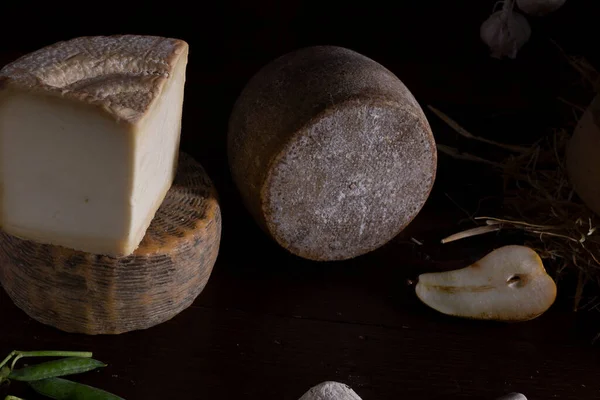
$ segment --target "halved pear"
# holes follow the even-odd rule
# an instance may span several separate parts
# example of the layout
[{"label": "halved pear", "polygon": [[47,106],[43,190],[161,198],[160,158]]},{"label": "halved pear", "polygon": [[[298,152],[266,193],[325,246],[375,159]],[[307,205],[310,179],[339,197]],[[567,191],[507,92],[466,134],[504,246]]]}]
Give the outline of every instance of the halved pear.
[{"label": "halved pear", "polygon": [[544,313],[554,303],[557,291],[555,282],[547,273],[539,256],[534,250],[524,246],[511,245],[496,249],[475,263],[462,269],[446,272],[420,274],[416,288],[416,294],[421,301],[430,307],[444,314],[466,318],[505,321],[524,321],[533,319]]}]

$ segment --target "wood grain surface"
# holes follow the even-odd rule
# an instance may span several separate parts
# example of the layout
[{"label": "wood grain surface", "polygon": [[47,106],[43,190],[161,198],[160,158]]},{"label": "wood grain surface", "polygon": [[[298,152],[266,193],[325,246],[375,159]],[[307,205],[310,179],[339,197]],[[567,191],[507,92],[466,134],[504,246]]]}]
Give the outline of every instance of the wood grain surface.
[{"label": "wood grain surface", "polygon": [[[121,2],[117,18],[112,8],[97,7],[86,20],[76,17],[80,10],[49,5],[32,11],[30,3],[3,5],[3,15],[29,16],[18,33],[27,32],[33,24],[41,34],[21,34],[18,40],[7,40],[0,52],[0,62],[49,42],[79,35],[112,32],[148,32],[187,39],[191,47],[181,146],[203,164],[219,192],[223,214],[223,235],[220,253],[208,285],[192,306],[171,320],[154,328],[117,336],[87,336],[64,333],[31,320],[0,290],[0,355],[15,349],[49,349],[90,350],[109,366],[99,372],[82,375],[79,379],[131,399],[181,398],[219,400],[237,399],[298,400],[309,388],[327,379],[349,384],[363,400],[491,400],[510,392],[522,392],[531,400],[580,400],[600,397],[600,350],[593,340],[600,331],[598,311],[572,312],[574,282],[564,278],[558,282],[558,302],[542,317],[526,323],[506,324],[466,321],[443,316],[421,305],[407,281],[421,273],[462,267],[502,244],[518,243],[520,238],[494,234],[441,246],[438,240],[458,230],[474,226],[467,213],[499,212],[490,196],[497,195],[502,184],[487,167],[440,157],[433,193],[421,213],[397,239],[369,255],[338,263],[316,264],[290,255],[265,235],[243,207],[227,167],[226,146],[227,121],[233,104],[248,79],[267,61],[302,45],[327,44],[347,46],[377,60],[400,77],[424,108],[430,103],[453,117],[472,133],[511,143],[530,143],[573,118],[573,108],[558,98],[577,104],[582,100],[579,79],[550,40],[556,41],[568,54],[583,55],[599,66],[597,17],[600,5],[596,0],[569,0],[560,13],[531,21],[533,36],[514,62],[492,60],[479,39],[479,25],[490,14],[494,1],[452,1],[339,3],[328,12],[323,4],[261,0],[206,3],[202,12],[182,12],[183,6],[141,8]],[[473,144],[459,137],[431,113],[426,113],[437,141],[474,152]],[[39,398],[15,383],[9,392],[31,400]],[[0,24],[1,37],[16,37],[15,29]]]}]

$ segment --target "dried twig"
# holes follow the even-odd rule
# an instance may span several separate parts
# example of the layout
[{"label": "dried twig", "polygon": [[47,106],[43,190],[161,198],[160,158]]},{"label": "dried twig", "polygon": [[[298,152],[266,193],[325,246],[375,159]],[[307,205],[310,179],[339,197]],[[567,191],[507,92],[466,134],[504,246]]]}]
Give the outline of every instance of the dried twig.
[{"label": "dried twig", "polygon": [[583,81],[592,86],[592,88],[597,89],[600,83],[600,75],[598,72],[585,58],[581,57],[572,56],[568,55],[556,41],[550,40],[551,43],[557,48],[559,52],[563,57],[578,74],[581,77]]},{"label": "dried twig", "polygon": [[473,161],[482,163],[490,165],[501,169],[504,167],[502,164],[487,160],[483,158],[466,153],[461,153],[455,148],[440,144],[437,144],[437,149],[442,152],[453,157],[453,158],[460,159],[468,161]]},{"label": "dried twig", "polygon": [[488,225],[486,226],[481,226],[460,232],[447,237],[441,240],[441,243],[446,244],[458,240],[487,233],[494,232],[501,230],[502,226],[500,225]]},{"label": "dried twig", "polygon": [[[592,282],[600,289],[600,232],[597,228],[599,219],[576,195],[569,181],[564,160],[566,147],[571,135],[564,129],[556,129],[550,137],[540,140],[528,147],[517,146],[500,143],[473,135],[448,116],[430,105],[429,109],[462,137],[491,145],[512,152],[502,160],[487,159],[479,155],[463,153],[457,149],[443,145],[438,145],[440,151],[458,159],[482,163],[493,167],[503,179],[503,201],[506,216],[474,216],[465,211],[478,226],[444,238],[441,243],[447,243],[491,232],[517,231],[526,235],[526,244],[534,248],[542,258],[553,260],[557,275],[572,271],[576,274],[578,283],[575,289],[575,307],[579,309],[585,287]],[[575,103],[588,103],[600,86],[600,75],[585,58],[569,56],[553,41],[565,59],[581,79],[584,88],[589,91],[589,99],[575,102],[558,97],[558,100],[572,107],[575,122],[579,119],[583,108]],[[577,124],[568,121],[569,130]]]},{"label": "dried twig", "polygon": [[[582,277],[582,282],[592,281],[600,284],[600,236],[597,230],[597,217],[586,205],[573,195],[574,191],[569,182],[564,165],[564,155],[569,136],[564,130],[557,130],[551,139],[537,144],[528,151],[516,156],[510,156],[502,162],[487,160],[483,162],[499,170],[505,181],[504,201],[505,207],[511,214],[503,217],[477,216],[472,219],[483,225],[457,233],[443,239],[441,243],[447,243],[491,232],[517,230],[530,237],[530,245],[538,251],[543,258],[554,260],[564,260],[559,268],[575,269]],[[582,298],[583,282],[576,287],[575,307],[579,307]],[[468,159],[482,163],[482,157],[469,155]],[[464,155],[454,149],[453,156],[458,155],[465,159]]]},{"label": "dried twig", "polygon": [[530,152],[530,148],[507,144],[501,143],[484,138],[473,135],[448,116],[436,108],[428,104],[428,108],[453,129],[458,133],[463,136],[469,139],[475,140],[489,144],[512,151],[520,153]]}]

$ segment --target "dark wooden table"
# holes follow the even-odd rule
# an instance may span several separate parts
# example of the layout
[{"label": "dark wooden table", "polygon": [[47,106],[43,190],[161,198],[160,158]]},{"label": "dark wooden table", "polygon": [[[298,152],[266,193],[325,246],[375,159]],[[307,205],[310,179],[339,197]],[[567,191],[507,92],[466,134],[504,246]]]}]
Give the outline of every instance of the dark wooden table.
[{"label": "dark wooden table", "polygon": [[[476,134],[513,143],[531,141],[568,122],[573,110],[557,99],[582,100],[576,77],[550,40],[555,39],[569,54],[584,55],[598,65],[600,53],[583,38],[597,36],[593,1],[573,0],[557,15],[531,21],[535,35],[515,61],[491,60],[479,39],[479,24],[489,13],[493,2],[457,1],[405,6],[393,11],[373,3],[371,8],[348,7],[329,14],[301,2],[287,7],[265,0],[259,8],[231,2],[228,7],[210,6],[200,15],[182,15],[180,8],[170,7],[139,15],[134,7],[120,9],[119,18],[109,18],[110,10],[97,10],[96,19],[82,21],[73,10],[41,10],[28,16],[28,23],[40,33],[7,40],[0,54],[0,64],[44,44],[75,36],[105,33],[150,33],[185,38],[191,45],[182,147],[202,162],[216,184],[222,199],[224,229],[221,251],[209,284],[192,307],[167,323],[148,330],[110,337],[67,334],[28,319],[0,290],[0,355],[15,349],[65,349],[90,350],[110,367],[81,377],[81,381],[96,385],[131,399],[298,399],[309,387],[326,380],[342,381],[353,387],[363,399],[493,399],[510,391],[521,391],[531,399],[589,399],[600,398],[599,351],[592,341],[600,329],[598,312],[572,313],[573,286],[568,282],[559,282],[559,300],[548,313],[531,322],[516,324],[474,322],[445,317],[421,305],[407,281],[422,272],[459,268],[515,238],[495,235],[444,245],[438,243],[443,236],[472,225],[458,205],[472,213],[484,197],[498,194],[499,184],[490,169],[441,156],[436,186],[426,207],[406,231],[386,246],[370,254],[345,262],[320,264],[293,257],[265,237],[243,209],[227,169],[225,147],[226,120],[232,104],[247,79],[264,63],[288,50],[311,44],[336,44],[351,47],[383,63],[404,81],[424,107],[429,103],[445,111]],[[438,142],[460,146],[470,146],[431,114],[427,113]],[[34,396],[15,384],[10,392],[34,400]],[[16,32],[2,26],[2,37],[12,37]],[[159,15],[177,20],[160,25]],[[210,20],[216,21],[217,29],[204,26]]]}]

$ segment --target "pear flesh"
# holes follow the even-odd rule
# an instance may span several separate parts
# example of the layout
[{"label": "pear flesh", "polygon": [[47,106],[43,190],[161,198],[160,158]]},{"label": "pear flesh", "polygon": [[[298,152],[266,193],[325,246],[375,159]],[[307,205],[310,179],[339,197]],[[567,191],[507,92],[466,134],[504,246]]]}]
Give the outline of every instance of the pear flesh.
[{"label": "pear flesh", "polygon": [[538,254],[528,247],[511,245],[496,249],[475,263],[465,268],[453,271],[436,273],[428,273],[420,275],[416,287],[416,294],[423,303],[444,314],[465,318],[516,322],[534,319],[545,312],[554,303],[556,296],[556,285],[552,278],[548,275]]}]

